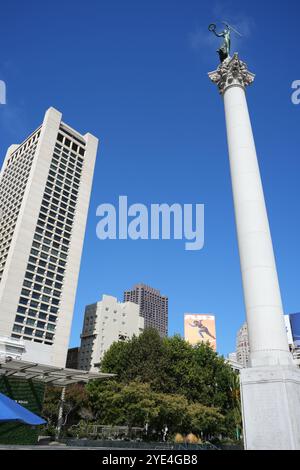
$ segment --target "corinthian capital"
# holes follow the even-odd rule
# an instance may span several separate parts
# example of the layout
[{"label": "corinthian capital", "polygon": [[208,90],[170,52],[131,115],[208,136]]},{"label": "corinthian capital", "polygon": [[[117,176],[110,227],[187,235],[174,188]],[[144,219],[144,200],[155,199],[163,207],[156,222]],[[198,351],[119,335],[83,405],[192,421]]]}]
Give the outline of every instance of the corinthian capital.
[{"label": "corinthian capital", "polygon": [[255,75],[248,71],[246,63],[240,60],[237,53],[235,53],[232,58],[228,57],[225,61],[223,61],[215,71],[208,73],[208,75],[212,82],[217,84],[221,95],[223,95],[228,88],[234,86],[239,86],[245,89],[245,87],[249,85],[254,81]]}]

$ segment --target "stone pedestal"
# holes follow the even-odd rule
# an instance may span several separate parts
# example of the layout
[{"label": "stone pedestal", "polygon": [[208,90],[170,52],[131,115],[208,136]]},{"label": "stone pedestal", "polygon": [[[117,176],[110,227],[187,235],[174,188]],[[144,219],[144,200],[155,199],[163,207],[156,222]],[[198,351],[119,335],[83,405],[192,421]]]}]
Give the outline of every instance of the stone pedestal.
[{"label": "stone pedestal", "polygon": [[244,445],[247,450],[300,450],[300,370],[293,366],[270,366],[268,367],[257,367],[242,369],[241,374],[241,387],[242,409],[244,428]]}]

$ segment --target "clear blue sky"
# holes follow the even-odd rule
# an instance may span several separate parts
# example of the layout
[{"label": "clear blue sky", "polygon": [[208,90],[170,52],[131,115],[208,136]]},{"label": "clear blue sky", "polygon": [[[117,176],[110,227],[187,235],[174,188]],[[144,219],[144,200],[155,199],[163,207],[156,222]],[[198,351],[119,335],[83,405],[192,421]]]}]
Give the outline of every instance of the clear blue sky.
[{"label": "clear blue sky", "polygon": [[[300,78],[299,59],[299,1],[286,1],[217,2],[189,0],[87,0],[83,2],[66,0],[49,2],[12,0],[1,6],[0,51],[0,78],[7,83],[7,106],[0,106],[0,151],[2,159],[9,144],[19,142],[41,122],[46,108],[53,106],[62,111],[65,122],[82,132],[93,132],[100,140],[73,323],[71,345],[78,344],[85,305],[98,300],[104,292],[122,299],[123,290],[138,282],[148,283],[169,297],[169,333],[183,332],[183,313],[187,311],[199,313],[213,312],[216,316],[218,349],[223,355],[234,349],[236,332],[245,318],[233,211],[222,99],[205,74],[216,67],[218,41],[206,29],[212,21],[227,20],[238,27],[245,36],[233,43],[256,76],[256,82],[247,92],[269,213],[285,311],[294,312],[300,309],[299,284],[300,226],[299,143],[300,106],[291,103],[291,82]],[[128,195],[129,203],[204,203],[206,220],[204,250],[196,252],[185,252],[182,241],[99,241],[96,237],[96,207],[103,202],[115,203],[119,195]]]}]

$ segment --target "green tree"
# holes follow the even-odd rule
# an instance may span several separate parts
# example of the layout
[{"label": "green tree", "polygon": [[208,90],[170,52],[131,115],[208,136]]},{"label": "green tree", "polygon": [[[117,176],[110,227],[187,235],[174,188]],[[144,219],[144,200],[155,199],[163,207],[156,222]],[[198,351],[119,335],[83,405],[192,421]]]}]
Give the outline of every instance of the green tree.
[{"label": "green tree", "polygon": [[149,384],[135,381],[124,385],[113,380],[108,382],[98,381],[92,382],[87,386],[91,407],[98,423],[105,425],[120,426],[125,425],[130,428],[134,426],[143,427],[148,423],[150,433],[154,431],[157,436],[161,437],[162,430],[167,425],[169,433],[173,435],[178,432],[187,434],[191,432],[205,437],[225,432],[225,418],[217,408],[205,406],[199,403],[190,403],[184,395],[159,393],[152,390]]},{"label": "green tree", "polygon": [[[88,396],[84,384],[73,384],[66,387],[65,399],[63,409],[64,424],[66,426],[78,421],[83,415],[86,419],[90,414],[88,408]],[[50,425],[55,426],[57,425],[59,407],[61,400],[61,387],[49,386],[46,388],[43,406],[43,415],[47,420]]]},{"label": "green tree", "polygon": [[160,434],[164,426],[167,425],[170,432],[175,432],[183,429],[189,431],[188,401],[184,396],[159,393],[152,390],[149,384],[136,381],[123,385],[113,380],[106,382],[95,381],[87,385],[90,400],[90,404],[96,417],[98,422],[105,425],[122,425],[144,427],[147,422],[150,430]]},{"label": "green tree", "polygon": [[[116,374],[115,378],[107,380],[94,380],[85,387],[81,385],[74,385],[67,388],[65,402],[65,419],[67,425],[73,424],[82,419],[84,423],[91,421],[98,424],[117,426],[143,427],[148,423],[149,433],[154,432],[160,437],[162,430],[166,424],[171,434],[180,433],[187,434],[191,432],[199,436],[214,436],[221,434],[234,437],[241,427],[239,387],[236,376],[224,359],[214,352],[208,344],[200,343],[193,347],[177,335],[167,338],[161,338],[156,330],[147,329],[139,336],[125,342],[114,343],[106,353],[101,363],[101,371]],[[48,387],[45,398],[44,415],[51,423],[56,424],[61,390],[55,387]]]},{"label": "green tree", "polygon": [[224,417],[217,408],[205,406],[199,403],[194,403],[189,405],[188,411],[190,420],[190,429],[194,434],[202,436],[207,439],[209,436],[213,436],[225,432],[225,419]]},{"label": "green tree", "polygon": [[148,328],[138,337],[134,336],[130,341],[124,342],[114,343],[105,354],[101,364],[101,371],[113,373],[117,374],[119,380],[126,383],[135,380],[143,382],[150,383],[153,389],[159,391],[163,390],[166,391],[172,386],[173,379],[168,372],[168,366],[169,366],[165,352],[165,347],[163,342],[158,333],[155,329]]},{"label": "green tree", "polygon": [[177,432],[189,432],[190,428],[188,410],[188,401],[184,396],[176,394],[154,393],[153,395],[153,399],[155,403],[156,411],[149,421],[150,427],[160,434],[164,427],[167,426],[169,434],[174,434]]},{"label": "green tree", "polygon": [[126,385],[111,380],[106,383],[99,381],[91,382],[87,387],[89,395],[90,404],[97,422],[106,425],[126,425],[130,427],[135,426],[144,426],[148,417],[154,413],[154,403],[151,389],[149,384],[143,384],[139,382],[132,382]]},{"label": "green tree", "polygon": [[177,394],[183,395],[190,401],[199,402],[204,405],[217,407],[225,413],[232,409],[231,383],[234,373],[229,365],[225,363],[224,359],[216,354],[208,344],[200,343],[193,347],[178,336],[162,339],[155,329],[146,329],[139,337],[135,337],[130,341],[122,343],[114,343],[104,356],[101,365],[101,371],[105,372],[116,373],[120,382],[127,383],[136,380],[150,384],[153,390],[160,393]]},{"label": "green tree", "polygon": [[233,374],[230,389],[232,401],[232,407],[227,416],[227,420],[232,419],[235,427],[235,437],[238,441],[240,439],[242,432],[242,414],[241,407],[240,386],[240,382],[238,374]]}]

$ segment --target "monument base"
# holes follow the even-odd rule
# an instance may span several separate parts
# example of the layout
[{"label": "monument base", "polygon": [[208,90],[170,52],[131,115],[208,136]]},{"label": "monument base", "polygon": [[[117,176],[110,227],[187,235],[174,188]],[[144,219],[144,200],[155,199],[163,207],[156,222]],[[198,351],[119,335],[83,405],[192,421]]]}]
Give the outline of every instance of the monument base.
[{"label": "monument base", "polygon": [[250,450],[300,450],[300,370],[295,366],[283,366],[278,365],[274,366],[254,367],[241,370],[241,395],[244,430],[244,439],[245,449]]}]

